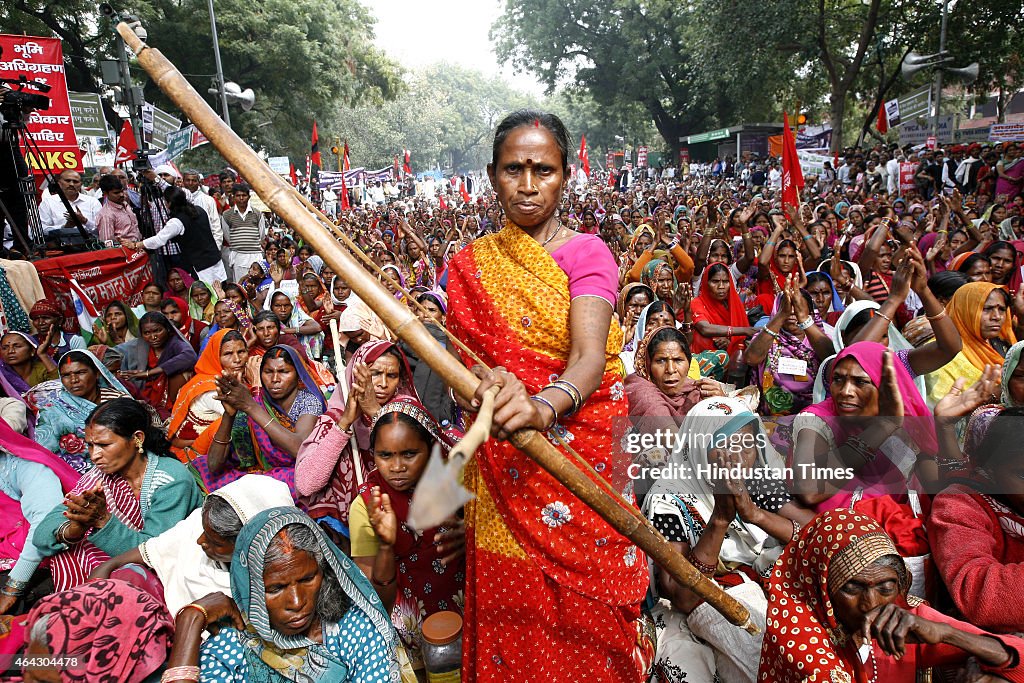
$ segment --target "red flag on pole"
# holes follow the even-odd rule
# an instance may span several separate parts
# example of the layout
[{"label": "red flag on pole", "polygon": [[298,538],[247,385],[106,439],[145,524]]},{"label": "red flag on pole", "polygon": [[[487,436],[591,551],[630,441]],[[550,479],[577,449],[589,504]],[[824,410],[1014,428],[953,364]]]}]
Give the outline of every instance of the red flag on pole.
[{"label": "red flag on pole", "polygon": [[115,158],[115,165],[119,165],[135,159],[136,153],[138,148],[132,127],[130,121],[125,120],[122,127],[118,141],[118,145]]},{"label": "red flag on pole", "polygon": [[290,178],[292,185],[298,187],[298,180],[295,167],[292,163],[289,163],[290,170],[289,171]]},{"label": "red flag on pole", "polygon": [[888,130],[888,118],[884,102],[879,105],[878,117],[876,127],[879,133],[885,135]]},{"label": "red flag on pole", "polygon": [[783,207],[790,205],[798,208],[800,200],[799,193],[804,185],[804,181],[796,149],[795,138],[789,125],[788,114],[784,112],[783,148],[782,159],[782,199]]},{"label": "red flag on pole", "polygon": [[412,174],[411,161],[411,152],[407,148],[404,152],[404,156],[403,171],[407,174]]},{"label": "red flag on pole", "polygon": [[448,210],[448,206],[443,194],[439,194],[439,208],[442,210]]},{"label": "red flag on pole", "polygon": [[311,143],[311,159],[319,168],[323,169],[323,164],[318,142],[319,141],[316,122],[314,119],[313,123]]},{"label": "red flag on pole", "polygon": [[470,204],[472,200],[470,195],[467,191],[465,179],[459,178],[459,191],[462,198],[465,204]]},{"label": "red flag on pole", "polygon": [[342,173],[340,200],[340,210],[347,211],[351,209],[347,185],[345,180],[344,173]]},{"label": "red flag on pole", "polygon": [[580,147],[578,155],[579,157],[581,169],[589,180],[590,170],[589,158],[585,135],[582,135]]}]

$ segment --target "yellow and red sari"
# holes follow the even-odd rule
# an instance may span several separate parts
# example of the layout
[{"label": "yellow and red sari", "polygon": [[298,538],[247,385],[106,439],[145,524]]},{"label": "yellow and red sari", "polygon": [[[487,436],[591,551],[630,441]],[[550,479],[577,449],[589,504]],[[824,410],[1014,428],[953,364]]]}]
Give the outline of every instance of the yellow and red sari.
[{"label": "yellow and red sari", "polygon": [[[647,560],[638,549],[511,443],[488,441],[466,468],[466,486],[478,497],[467,506],[467,572],[462,680],[467,682],[540,680],[639,681],[644,666],[639,627],[640,604],[648,585]],[[449,329],[491,367],[503,366],[522,380],[532,395],[565,371],[570,350],[568,276],[538,242],[511,223],[500,232],[482,237],[460,252],[449,264]],[[560,420],[559,434],[613,487],[633,497],[625,463],[613,462],[612,420],[628,416],[618,353],[622,346],[622,329],[613,321],[607,344],[605,372],[600,386],[576,415]]]}]

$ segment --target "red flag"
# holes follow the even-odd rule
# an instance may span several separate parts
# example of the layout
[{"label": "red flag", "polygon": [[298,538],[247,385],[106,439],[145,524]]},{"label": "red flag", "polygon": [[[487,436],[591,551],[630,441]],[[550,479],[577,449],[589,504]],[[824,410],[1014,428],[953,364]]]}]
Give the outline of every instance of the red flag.
[{"label": "red flag", "polygon": [[465,204],[470,204],[472,200],[470,195],[467,190],[465,180],[460,177],[459,188],[460,194]]},{"label": "red flag", "polygon": [[407,174],[412,174],[411,161],[411,152],[407,148],[404,152],[404,156],[403,171]]},{"label": "red flag", "polygon": [[439,195],[439,208],[442,210],[448,210],[448,206],[446,202],[443,194]]},{"label": "red flag", "polygon": [[344,144],[343,161],[343,171],[349,171],[350,169],[349,151],[349,147],[346,139]]},{"label": "red flag", "polygon": [[796,149],[795,138],[789,125],[788,114],[784,112],[783,148],[782,157],[782,198],[783,208],[788,204],[798,208],[800,199],[798,194],[804,185],[804,181]]},{"label": "red flag", "polygon": [[129,120],[125,120],[120,133],[115,159],[115,165],[119,165],[134,160],[138,149],[132,126]]},{"label": "red flag", "polygon": [[351,205],[349,199],[348,189],[345,180],[344,174],[343,172],[341,182],[340,205],[340,209],[343,211],[347,211],[351,209]]},{"label": "red flag", "polygon": [[884,102],[879,105],[878,117],[876,127],[879,133],[885,135],[888,130],[888,118]]},{"label": "red flag", "polygon": [[585,135],[581,137],[580,149],[578,154],[581,168],[584,174],[589,178],[590,174],[590,168],[588,152]]},{"label": "red flag", "polygon": [[318,141],[319,141],[316,123],[314,119],[313,124],[311,143],[311,155],[310,155],[312,162],[316,164],[319,168],[323,169],[323,164],[319,148]]},{"label": "red flag", "polygon": [[291,182],[294,186],[298,187],[298,180],[295,168],[293,164],[289,163],[290,170],[289,173]]}]

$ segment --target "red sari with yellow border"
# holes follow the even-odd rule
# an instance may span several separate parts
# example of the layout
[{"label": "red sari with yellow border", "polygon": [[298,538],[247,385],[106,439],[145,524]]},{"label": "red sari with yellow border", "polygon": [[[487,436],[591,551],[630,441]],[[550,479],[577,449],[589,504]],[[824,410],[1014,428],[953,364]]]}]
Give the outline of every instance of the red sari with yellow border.
[{"label": "red sari with yellow border", "polygon": [[[462,675],[463,682],[544,680],[639,681],[644,665],[639,623],[640,605],[648,585],[647,562],[643,553],[529,458],[507,442],[489,440],[467,467],[464,481],[477,498],[466,507],[467,578]],[[449,329],[491,367],[502,366],[522,380],[532,395],[565,371],[570,350],[569,310],[571,301],[568,276],[538,242],[511,223],[498,233],[481,237],[459,253],[448,266]],[[625,462],[613,462],[612,420],[628,416],[618,353],[622,346],[622,329],[613,321],[605,352],[605,370],[600,386],[576,415],[560,420],[560,434],[611,486],[633,499]],[[468,367],[474,362],[464,355]]]}]

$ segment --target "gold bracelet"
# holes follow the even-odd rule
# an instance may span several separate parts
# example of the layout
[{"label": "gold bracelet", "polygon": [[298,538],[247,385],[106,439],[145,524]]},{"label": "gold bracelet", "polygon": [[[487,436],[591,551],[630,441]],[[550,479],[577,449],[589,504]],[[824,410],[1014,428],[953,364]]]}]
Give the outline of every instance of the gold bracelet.
[{"label": "gold bracelet", "polygon": [[214,436],[212,440],[216,443],[222,444],[223,445],[227,445],[231,443],[230,439],[226,440],[220,440],[215,437]]},{"label": "gold bracelet", "polygon": [[946,317],[947,313],[946,309],[942,309],[939,313],[933,316],[927,315],[925,316],[928,321],[934,322],[942,319]]},{"label": "gold bracelet", "polygon": [[269,420],[264,424],[263,423],[262,427],[265,431],[271,423],[274,422],[274,418],[272,415]]},{"label": "gold bracelet", "polygon": [[893,323],[893,319],[887,315],[883,313],[882,313],[880,309],[876,309],[875,308],[874,313],[880,317],[881,317],[887,321],[891,324]]},{"label": "gold bracelet", "polygon": [[206,609],[202,606],[196,603],[189,603],[178,610],[175,616],[175,622],[185,610],[191,608],[195,609],[202,613],[204,617],[204,619],[208,624],[209,618],[208,613]]}]

